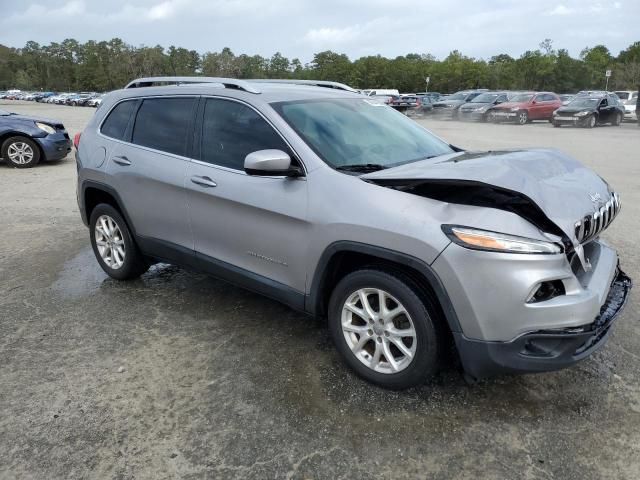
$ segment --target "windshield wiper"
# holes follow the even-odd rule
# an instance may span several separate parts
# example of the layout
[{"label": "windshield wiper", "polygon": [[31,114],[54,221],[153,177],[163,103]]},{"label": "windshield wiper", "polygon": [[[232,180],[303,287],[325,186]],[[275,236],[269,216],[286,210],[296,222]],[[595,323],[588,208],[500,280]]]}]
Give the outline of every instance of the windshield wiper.
[{"label": "windshield wiper", "polygon": [[361,172],[370,172],[382,170],[387,168],[389,168],[383,165],[379,164],[366,163],[368,164],[357,164],[343,165],[335,167],[335,169],[340,171]]}]

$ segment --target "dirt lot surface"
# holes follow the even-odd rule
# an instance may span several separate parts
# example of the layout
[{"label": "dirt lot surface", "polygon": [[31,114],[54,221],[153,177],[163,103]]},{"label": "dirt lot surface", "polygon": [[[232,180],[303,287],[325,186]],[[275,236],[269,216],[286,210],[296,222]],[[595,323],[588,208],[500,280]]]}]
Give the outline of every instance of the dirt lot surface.
[{"label": "dirt lot surface", "polygon": [[[316,479],[426,478],[431,479],[640,479],[640,288],[636,288],[606,347],[576,367],[556,373],[496,378],[469,388],[454,367],[426,386],[403,392],[383,391],[361,381],[342,365],[321,321],[310,319],[274,302],[222,282],[170,266],[156,266],[140,280],[124,284],[106,278],[93,257],[86,230],[79,217],[75,197],[75,165],[71,155],[64,161],[19,171],[0,164],[0,458],[0,479],[161,479],[165,478]],[[622,193],[623,211],[605,236],[620,252],[623,270],[640,282],[640,129],[630,124],[592,129],[552,128],[547,122],[523,126],[471,124],[425,120],[423,124],[452,143],[471,149],[542,146],[563,149],[592,167]],[[94,113],[92,109],[0,101],[0,109],[60,118],[73,136]]]}]

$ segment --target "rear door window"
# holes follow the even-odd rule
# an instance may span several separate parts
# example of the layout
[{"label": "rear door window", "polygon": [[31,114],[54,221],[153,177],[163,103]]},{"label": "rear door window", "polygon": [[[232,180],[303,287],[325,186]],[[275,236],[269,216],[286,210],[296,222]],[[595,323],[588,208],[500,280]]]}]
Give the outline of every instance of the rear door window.
[{"label": "rear door window", "polygon": [[103,123],[100,131],[104,135],[117,140],[126,140],[124,138],[129,120],[132,113],[137,102],[137,100],[128,100],[117,104],[111,111]]},{"label": "rear door window", "polygon": [[189,129],[193,118],[195,114],[194,110],[197,98],[191,97],[170,97],[168,98],[149,98],[144,100],[137,114],[133,130],[132,142],[138,145],[185,157]]}]

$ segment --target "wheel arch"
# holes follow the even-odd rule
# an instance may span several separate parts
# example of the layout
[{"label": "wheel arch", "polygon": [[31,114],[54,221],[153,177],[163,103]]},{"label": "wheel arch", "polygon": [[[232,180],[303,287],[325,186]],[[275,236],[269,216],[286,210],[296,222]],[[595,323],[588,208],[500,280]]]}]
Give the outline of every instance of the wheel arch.
[{"label": "wheel arch", "polygon": [[311,287],[305,303],[305,310],[313,315],[326,316],[330,296],[333,288],[341,278],[355,269],[376,267],[391,271],[395,271],[406,275],[421,288],[421,293],[428,295],[444,319],[452,332],[460,332],[461,328],[456,312],[445,288],[437,273],[425,262],[413,256],[382,247],[349,241],[338,241],[327,247],[321,256],[312,280]]},{"label": "wheel arch", "polygon": [[88,225],[93,210],[99,203],[105,203],[114,207],[124,218],[135,239],[136,236],[135,228],[130,219],[117,192],[109,186],[98,182],[88,180],[82,183],[81,196],[81,215],[85,224]]}]

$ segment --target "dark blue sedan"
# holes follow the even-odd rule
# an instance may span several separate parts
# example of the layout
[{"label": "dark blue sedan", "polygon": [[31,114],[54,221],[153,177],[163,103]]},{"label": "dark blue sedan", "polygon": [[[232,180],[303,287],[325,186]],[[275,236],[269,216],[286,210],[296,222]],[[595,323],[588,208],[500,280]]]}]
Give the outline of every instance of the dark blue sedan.
[{"label": "dark blue sedan", "polygon": [[0,110],[0,157],[11,166],[18,168],[27,168],[35,166],[39,161],[53,161],[63,159],[71,150],[72,143],[62,123],[55,120],[21,115]]}]

